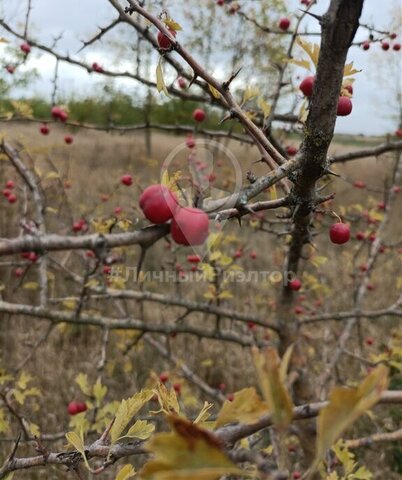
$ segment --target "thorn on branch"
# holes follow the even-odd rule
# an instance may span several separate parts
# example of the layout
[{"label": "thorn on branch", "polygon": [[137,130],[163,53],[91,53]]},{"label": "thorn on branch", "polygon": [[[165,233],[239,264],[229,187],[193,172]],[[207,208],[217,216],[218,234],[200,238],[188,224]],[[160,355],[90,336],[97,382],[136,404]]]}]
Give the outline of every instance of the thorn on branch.
[{"label": "thorn on branch", "polygon": [[228,90],[231,83],[231,82],[235,79],[242,69],[242,67],[240,67],[236,72],[232,73],[232,74],[229,79],[222,84],[222,86],[224,90]]},{"label": "thorn on branch", "polygon": [[322,23],[323,17],[323,16],[315,14],[307,10],[299,9],[299,10],[305,14],[309,15],[319,21],[320,25]]}]

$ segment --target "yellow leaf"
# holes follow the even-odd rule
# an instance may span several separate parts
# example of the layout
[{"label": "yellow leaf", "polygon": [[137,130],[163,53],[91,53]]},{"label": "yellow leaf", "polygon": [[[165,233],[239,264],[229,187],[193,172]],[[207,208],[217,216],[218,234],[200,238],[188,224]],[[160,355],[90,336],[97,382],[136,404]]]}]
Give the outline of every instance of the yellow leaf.
[{"label": "yellow leaf", "polygon": [[37,290],[39,288],[39,284],[36,282],[28,282],[23,284],[23,288],[27,290]]},{"label": "yellow leaf", "polygon": [[29,422],[28,425],[28,429],[32,436],[40,438],[40,430],[39,426],[33,423]]},{"label": "yellow leaf", "polygon": [[345,65],[344,70],[344,77],[353,75],[362,71],[360,70],[354,69],[353,62],[350,63]]},{"label": "yellow leaf", "polygon": [[128,231],[129,229],[133,224],[133,222],[129,219],[125,218],[118,221],[116,225],[117,227],[125,231]]},{"label": "yellow leaf", "polygon": [[80,437],[76,432],[69,432],[65,435],[67,440],[82,456],[85,464],[90,471],[90,466],[89,466],[85,453],[85,447],[82,432]]},{"label": "yellow leaf", "polygon": [[266,102],[262,97],[259,97],[257,101],[257,106],[263,111],[264,119],[268,117],[270,115],[272,106]]},{"label": "yellow leaf", "polygon": [[118,474],[115,479],[116,480],[127,480],[131,478],[136,474],[135,470],[133,466],[129,464],[126,464],[119,470]]},{"label": "yellow leaf", "polygon": [[299,35],[296,40],[296,43],[306,52],[313,62],[314,65],[317,66],[320,49],[318,44],[313,44],[302,39],[301,39]]},{"label": "yellow leaf", "polygon": [[362,415],[375,405],[379,400],[383,391],[388,387],[388,369],[384,365],[380,365],[367,376],[359,386],[355,388],[337,387],[329,394],[329,403],[325,408],[320,411],[317,422],[317,449],[316,458],[309,473],[312,475],[328,449],[332,447],[345,430],[349,427]]},{"label": "yellow leaf", "polygon": [[249,100],[259,95],[260,91],[258,87],[247,87],[245,91],[244,92],[242,103],[243,104],[247,102]]},{"label": "yellow leaf", "polygon": [[32,376],[29,374],[23,371],[20,376],[17,382],[16,386],[20,389],[25,390],[32,379]]},{"label": "yellow leaf", "polygon": [[0,43],[9,43],[9,41],[3,37],[0,37]]},{"label": "yellow leaf", "polygon": [[46,174],[45,179],[56,179],[60,178],[60,176],[58,172],[52,171]]},{"label": "yellow leaf", "polygon": [[263,396],[268,405],[269,410],[272,415],[273,423],[279,427],[284,427],[288,426],[292,418],[293,404],[290,396],[285,386],[280,377],[280,360],[276,350],[272,347],[268,347],[261,353],[255,346],[252,351],[254,363],[256,369],[258,382]]},{"label": "yellow leaf", "polygon": [[59,212],[59,210],[52,207],[46,207],[46,212],[52,213],[54,214],[58,214]]},{"label": "yellow leaf", "polygon": [[107,392],[107,387],[103,385],[102,386],[101,380],[102,379],[98,378],[93,388],[93,396],[94,396],[97,403],[97,406],[99,406],[103,400]]},{"label": "yellow leaf", "polygon": [[88,281],[84,286],[87,288],[94,288],[98,286],[99,285],[99,281],[95,279],[92,279]]},{"label": "yellow leaf", "polygon": [[246,388],[235,393],[233,401],[226,400],[223,405],[218,415],[216,422],[216,428],[233,422],[245,424],[251,424],[257,422],[263,415],[268,413],[268,407],[266,403],[261,400],[254,387]]},{"label": "yellow leaf", "polygon": [[91,220],[91,224],[96,233],[102,234],[106,234],[110,233],[111,229],[111,227],[115,225],[116,224],[116,220],[115,218],[112,218],[108,219],[93,219]]},{"label": "yellow leaf", "polygon": [[199,269],[202,273],[206,281],[211,282],[214,280],[216,274],[214,268],[210,265],[206,263],[200,263],[199,265]]},{"label": "yellow leaf", "polygon": [[221,95],[217,89],[212,86],[213,85],[208,84],[209,88],[209,89],[214,97],[218,99],[219,99]]},{"label": "yellow leaf", "polygon": [[289,60],[289,63],[291,63],[303,68],[307,69],[305,70],[309,70],[311,69],[311,65],[309,61],[307,60],[300,60],[292,58],[292,59]]},{"label": "yellow leaf", "polygon": [[177,32],[183,30],[180,24],[176,22],[172,19],[169,18],[162,21],[167,25],[167,27]]},{"label": "yellow leaf", "polygon": [[169,391],[163,383],[158,383],[158,388],[156,392],[161,409],[160,411],[170,414],[172,412],[177,414],[180,412],[180,408],[175,390],[172,387]]},{"label": "yellow leaf", "polygon": [[114,423],[111,429],[111,440],[113,444],[120,438],[130,422],[131,422],[133,418],[138,412],[153,396],[152,390],[142,390],[131,397],[127,399],[123,399],[119,406],[118,410],[117,410]]},{"label": "yellow leaf", "polygon": [[211,404],[205,401],[203,406],[201,410],[196,418],[193,423],[197,424],[200,423],[207,421],[210,416],[209,410],[213,407],[213,404]]},{"label": "yellow leaf", "polygon": [[218,296],[219,299],[228,299],[233,298],[233,294],[228,290],[223,290],[225,291],[220,292]]},{"label": "yellow leaf", "polygon": [[283,356],[280,366],[280,379],[283,384],[287,383],[286,382],[287,377],[287,373],[289,366],[294,347],[294,343],[287,348],[287,349],[284,355]]},{"label": "yellow leaf", "polygon": [[278,198],[277,193],[276,185],[273,185],[270,189],[270,196],[271,200],[276,200]]},{"label": "yellow leaf", "polygon": [[189,480],[216,480],[224,475],[242,475],[242,471],[237,468],[225,454],[219,441],[216,436],[185,419],[171,415],[169,415],[168,420],[172,428],[172,432],[155,434],[145,447],[153,454],[153,458],[146,463],[140,473],[140,477],[144,480]]},{"label": "yellow leaf", "polygon": [[5,284],[1,283],[0,284],[0,291],[3,291],[5,288]]},{"label": "yellow leaf", "polygon": [[162,59],[160,59],[156,70],[157,88],[158,92],[164,91],[163,92],[168,96],[169,96],[165,83],[163,74],[162,65]]},{"label": "yellow leaf", "polygon": [[67,299],[62,302],[62,305],[69,310],[75,310],[76,306],[76,300],[72,299]]},{"label": "yellow leaf", "polygon": [[134,424],[128,431],[126,435],[124,435],[125,437],[136,438],[143,440],[147,439],[151,436],[155,429],[154,425],[144,420],[137,420]]},{"label": "yellow leaf", "polygon": [[91,396],[92,392],[91,388],[88,381],[88,377],[87,374],[81,373],[80,373],[76,376],[75,381],[78,385],[83,393],[87,396]]},{"label": "yellow leaf", "polygon": [[328,260],[328,258],[324,256],[314,255],[310,260],[313,265],[317,268],[318,268],[321,266],[326,264]]}]

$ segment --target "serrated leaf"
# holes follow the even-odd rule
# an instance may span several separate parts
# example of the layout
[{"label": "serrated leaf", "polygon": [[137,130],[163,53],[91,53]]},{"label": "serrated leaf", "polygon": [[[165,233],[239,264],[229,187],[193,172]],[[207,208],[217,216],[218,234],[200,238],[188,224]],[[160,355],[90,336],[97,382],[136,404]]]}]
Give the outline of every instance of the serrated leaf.
[{"label": "serrated leaf", "polygon": [[183,30],[180,24],[175,21],[174,20],[169,18],[170,19],[167,19],[163,20],[163,23],[165,23],[167,27],[177,32]]},{"label": "serrated leaf", "polygon": [[102,379],[98,378],[93,388],[93,396],[94,396],[98,406],[101,404],[107,392],[107,387],[103,385],[102,386],[101,380]]},{"label": "serrated leaf", "polygon": [[149,438],[151,436],[155,429],[155,425],[152,424],[144,420],[137,420],[124,436],[124,437],[137,438],[141,440],[145,440]]},{"label": "serrated leaf", "polygon": [[120,469],[115,479],[116,480],[127,480],[135,476],[136,474],[135,470],[133,466],[129,464],[126,464]]},{"label": "serrated leaf", "polygon": [[162,67],[162,59],[160,59],[157,66],[156,72],[157,88],[158,92],[164,91],[163,92],[168,96],[169,96],[164,79],[164,77]]},{"label": "serrated leaf", "polygon": [[255,347],[252,351],[254,363],[256,369],[258,382],[264,399],[267,402],[269,410],[272,416],[272,420],[275,425],[279,427],[287,427],[292,420],[293,404],[291,398],[285,386],[280,377],[280,359],[277,352],[274,348],[270,347],[261,352]]},{"label": "serrated leaf", "polygon": [[234,393],[233,401],[226,400],[223,405],[218,415],[216,422],[216,428],[233,422],[245,424],[252,424],[259,420],[263,415],[268,413],[268,407],[267,403],[263,402],[257,393],[254,387],[249,387]]},{"label": "serrated leaf", "polygon": [[76,432],[69,432],[65,435],[67,440],[82,456],[85,464],[90,471],[90,467],[87,459],[85,453],[85,447],[82,432],[80,437]]},{"label": "serrated leaf", "polygon": [[169,414],[174,413],[178,414],[180,411],[180,407],[175,390],[172,387],[170,390],[163,384],[159,382],[158,387],[156,393],[158,398],[158,402],[161,408],[157,413],[162,412]]},{"label": "serrated leaf", "polygon": [[168,420],[172,428],[172,432],[155,434],[146,445],[147,450],[153,454],[153,458],[146,463],[140,473],[140,477],[144,480],[189,480],[216,480],[224,475],[242,475],[243,473],[225,454],[217,437],[210,432],[201,428],[189,421],[169,414]]},{"label": "serrated leaf", "polygon": [[264,119],[268,117],[270,115],[271,111],[272,108],[270,104],[265,101],[262,97],[259,97],[257,101],[257,106],[261,109],[263,113]]},{"label": "serrated leaf", "polygon": [[307,70],[311,70],[311,65],[309,61],[307,60],[300,60],[293,58],[288,60],[288,62],[294,64]]},{"label": "serrated leaf", "polygon": [[213,406],[213,404],[205,401],[203,406],[201,410],[196,418],[193,423],[198,424],[207,421],[211,414],[210,415],[209,411]]},{"label": "serrated leaf", "polygon": [[318,44],[313,44],[302,39],[301,39],[299,35],[296,40],[296,42],[308,55],[311,59],[316,68],[318,64],[318,60],[320,49]]},{"label": "serrated leaf", "polygon": [[353,62],[350,63],[345,65],[344,70],[344,77],[353,75],[362,71],[354,68],[353,63]]},{"label": "serrated leaf", "polygon": [[251,99],[259,95],[260,93],[260,91],[258,87],[247,87],[245,91],[244,91],[242,103],[243,104],[250,100]]},{"label": "serrated leaf", "polygon": [[45,175],[45,179],[58,179],[60,178],[60,174],[58,172],[52,171],[50,172]]},{"label": "serrated leaf", "polygon": [[133,418],[138,412],[153,396],[152,390],[142,390],[131,397],[127,399],[122,400],[116,413],[115,420],[110,432],[112,444],[116,442],[118,438],[120,438],[130,422],[131,422]]},{"label": "serrated leaf", "polygon": [[92,392],[92,390],[89,384],[87,374],[81,373],[80,373],[76,376],[75,381],[83,393],[87,396],[91,396]]},{"label": "serrated leaf", "polygon": [[367,376],[359,386],[354,388],[338,387],[334,389],[329,396],[329,403],[325,408],[320,411],[317,422],[317,437],[316,458],[309,473],[312,475],[328,449],[332,446],[345,430],[349,427],[362,415],[374,406],[379,400],[383,391],[387,388],[388,382],[388,369],[383,365],[379,365]]},{"label": "serrated leaf", "polygon": [[217,99],[219,99],[221,95],[217,89],[210,84],[208,84],[210,92],[211,92],[213,96]]}]

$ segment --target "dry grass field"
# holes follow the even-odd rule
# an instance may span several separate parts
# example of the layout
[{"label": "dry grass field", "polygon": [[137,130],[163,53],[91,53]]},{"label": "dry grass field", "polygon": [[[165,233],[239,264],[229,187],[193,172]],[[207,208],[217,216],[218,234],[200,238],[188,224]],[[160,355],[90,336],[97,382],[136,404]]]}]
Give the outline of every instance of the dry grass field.
[{"label": "dry grass field", "polygon": [[[0,132],[8,141],[25,146],[24,158],[39,175],[49,209],[46,214],[48,231],[70,234],[72,223],[82,217],[88,220],[111,217],[116,207],[123,207],[122,217],[134,222],[131,228],[146,224],[138,207],[140,191],[149,184],[160,181],[161,165],[175,147],[186,138],[153,132],[151,157],[147,156],[144,132],[121,135],[85,130],[74,132],[74,143],[70,146],[63,144],[64,129],[53,125],[49,137],[40,136],[37,125],[1,124]],[[121,330],[110,333],[106,363],[97,369],[102,353],[103,332],[96,327],[68,326],[62,324],[52,329],[47,339],[26,362],[24,369],[33,376],[42,393],[32,419],[43,432],[56,434],[69,430],[66,404],[80,394],[74,379],[79,372],[88,373],[91,383],[99,376],[108,388],[107,401],[118,400],[131,394],[151,381],[151,372],[169,371],[172,383],[179,382],[182,386],[181,401],[189,413],[198,411],[205,397],[183,379],[179,371],[147,345],[135,343],[136,333]],[[359,276],[359,268],[367,256],[367,247],[352,241],[347,249],[337,248],[327,242],[327,230],[332,221],[329,215],[317,218],[315,246],[306,253],[313,258],[325,259],[316,263],[307,260],[302,266],[304,284],[313,286],[303,292],[305,313],[343,311],[353,306],[352,290]],[[183,335],[168,339],[168,347],[213,387],[225,382],[228,393],[252,384],[254,375],[249,351],[239,346]],[[334,166],[342,178],[331,178],[326,192],[337,192],[330,208],[354,221],[359,208],[374,208],[383,199],[381,193],[388,181],[395,156],[390,154]],[[285,237],[260,231],[260,222],[245,217],[241,228],[234,220],[224,226],[224,233],[230,237],[222,248],[229,257],[241,247],[245,254],[235,262],[246,270],[281,270]],[[48,328],[47,322],[29,318],[18,318],[2,315],[0,337],[0,366],[11,372],[18,367]],[[234,297],[222,302],[237,310],[261,315],[269,321],[275,319],[275,303],[281,284],[266,282],[249,284],[235,283],[226,286]],[[395,279],[401,276],[401,259],[393,249],[386,248],[370,281],[375,285],[364,303],[366,309],[381,309],[396,300]],[[67,271],[82,275],[89,261],[84,252],[52,254],[53,260],[65,267],[65,273],[55,266],[50,284],[53,298],[80,293],[80,285],[73,282]],[[319,375],[342,327],[341,323],[329,322],[305,328],[304,333],[310,346],[311,368]],[[397,319],[390,317],[373,322],[361,321],[362,336],[375,338],[374,346],[363,344],[361,354],[368,358],[372,354],[382,352],[392,339],[402,335]],[[164,240],[152,247],[145,260],[144,270],[175,269],[178,263],[188,270],[187,255],[192,252],[185,248],[173,248]],[[13,302],[33,303],[37,292],[24,289],[23,284],[36,279],[36,266],[32,267],[23,280],[14,277],[12,267],[0,263],[0,283],[4,284],[3,298]],[[131,277],[125,288],[142,289],[204,301],[209,284],[145,282],[137,286]],[[133,300],[122,300],[123,307],[135,317],[140,315],[152,322],[176,322],[183,309],[152,303],[141,304]],[[375,479],[396,479],[400,477],[388,469],[394,451],[387,447],[378,451],[367,449],[361,458],[373,470]],[[226,145],[238,160],[244,181],[249,169],[258,175],[266,172],[266,166],[256,162],[259,158],[256,148],[230,141]],[[19,218],[23,201],[12,206],[0,198],[0,238],[17,236],[20,231]],[[402,234],[402,203],[400,197],[392,213],[384,241],[390,245],[401,240]],[[344,356],[338,367],[338,382],[359,378],[363,368],[352,357]],[[72,477],[59,468],[15,473],[14,479],[63,479]],[[215,168],[217,189],[231,189],[233,171],[224,164]],[[365,416],[352,436],[361,436],[373,430],[378,418]],[[110,316],[114,315],[115,304],[92,300],[86,307]],[[121,251],[125,265],[137,265],[139,251],[136,246]],[[357,139],[353,145],[334,143],[331,154],[362,148],[363,139]],[[6,161],[0,161],[0,181],[18,177]],[[191,325],[213,325],[214,319],[204,314],[191,316]],[[10,433],[0,435],[0,463],[10,448],[10,443],[1,441],[1,436],[10,438]],[[119,179],[123,173],[133,174],[134,184],[128,188],[121,185]],[[400,412],[389,413],[389,422],[395,426],[402,421]],[[357,219],[352,228],[353,232],[372,228]],[[351,185],[357,179],[365,181],[369,188],[360,191]],[[274,333],[256,328],[255,335],[275,337]],[[269,226],[281,233],[287,225],[278,223]],[[276,220],[276,212],[265,213],[265,219]],[[368,147],[385,139],[367,139]],[[247,324],[237,328],[249,335]],[[101,478],[114,478],[112,469]],[[231,329],[231,320],[223,320],[225,326]],[[65,442],[61,438],[56,444],[60,449]],[[258,258],[249,257],[253,250]]]}]

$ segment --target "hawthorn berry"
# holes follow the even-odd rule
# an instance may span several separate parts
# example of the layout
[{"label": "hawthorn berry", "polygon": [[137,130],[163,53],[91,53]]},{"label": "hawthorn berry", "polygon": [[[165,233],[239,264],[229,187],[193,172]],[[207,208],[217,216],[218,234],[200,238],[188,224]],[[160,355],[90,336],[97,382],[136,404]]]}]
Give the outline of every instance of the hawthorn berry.
[{"label": "hawthorn berry", "polygon": [[23,53],[25,53],[25,55],[28,55],[29,54],[31,50],[31,46],[27,43],[26,42],[22,44],[21,44],[20,48]]},{"label": "hawthorn berry", "polygon": [[7,65],[5,68],[9,74],[14,74],[15,70],[15,67],[11,65]]},{"label": "hawthorn berry", "polygon": [[364,182],[360,180],[356,180],[353,184],[353,186],[357,188],[362,189],[366,188],[366,186],[365,182]]},{"label": "hawthorn berry", "polygon": [[384,51],[388,51],[390,47],[390,44],[388,42],[384,41],[381,43],[381,47]]},{"label": "hawthorn berry", "polygon": [[121,180],[120,180],[122,184],[127,186],[131,186],[133,182],[132,176],[129,174],[124,174],[121,178]]},{"label": "hawthorn berry", "polygon": [[350,228],[347,224],[340,222],[333,224],[330,228],[329,232],[330,240],[335,244],[343,244],[349,241],[350,237]]},{"label": "hawthorn berry", "polygon": [[401,44],[399,43],[395,43],[393,46],[393,50],[396,51],[400,51],[401,49]]},{"label": "hawthorn berry", "polygon": [[73,136],[71,135],[66,135],[64,138],[64,142],[68,145],[72,144],[73,142]]},{"label": "hawthorn berry", "polygon": [[297,151],[298,151],[296,147],[294,146],[290,145],[286,147],[286,151],[289,156],[293,156],[296,155]]},{"label": "hawthorn berry", "polygon": [[40,133],[43,135],[48,135],[50,132],[49,126],[46,124],[42,124],[40,128]]},{"label": "hawthorn berry", "polygon": [[177,82],[178,80],[178,84],[181,89],[185,89],[186,87],[186,82],[184,78],[182,77],[178,77]]},{"label": "hawthorn berry", "polygon": [[314,76],[309,76],[305,78],[304,78],[302,82],[300,83],[299,88],[306,97],[310,97],[312,95],[315,78]]},{"label": "hawthorn berry", "polygon": [[178,202],[175,194],[164,185],[156,184],[147,187],[140,196],[139,205],[146,218],[153,223],[157,224],[161,224],[165,223],[172,218],[175,211],[178,207]]},{"label": "hawthorn berry", "polygon": [[3,196],[7,198],[13,193],[8,189],[4,189],[3,192]]},{"label": "hawthorn berry", "polygon": [[289,282],[289,288],[294,291],[299,291],[302,285],[301,281],[298,279],[294,279]]},{"label": "hawthorn berry", "polygon": [[194,246],[203,244],[209,233],[209,217],[205,212],[199,209],[186,207],[177,209],[174,213],[170,231],[173,239],[177,244]]},{"label": "hawthorn berry", "polygon": [[199,108],[198,108],[193,111],[193,118],[196,122],[200,122],[204,121],[206,117],[206,113],[203,109]]},{"label": "hawthorn berry", "polygon": [[290,24],[290,20],[286,17],[284,17],[280,19],[279,24],[279,28],[284,31],[285,31],[289,28]]},{"label": "hawthorn berry", "polygon": [[169,377],[167,373],[161,373],[159,376],[159,378],[160,382],[165,383],[168,381]]},{"label": "hawthorn berry", "polygon": [[[157,39],[159,47],[162,49],[167,49],[171,47],[172,43],[171,41],[166,35],[159,31],[157,35]],[[169,33],[174,37],[176,37],[177,33],[176,31],[170,28],[168,28]]]},{"label": "hawthorn berry", "polygon": [[364,41],[366,42],[363,42],[362,46],[363,50],[367,50],[366,51],[370,49],[370,42],[368,41]]},{"label": "hawthorn berry", "polygon": [[15,203],[17,200],[17,196],[15,194],[11,193],[10,194],[7,198],[8,202],[11,204]]},{"label": "hawthorn berry", "polygon": [[337,111],[337,115],[340,116],[348,116],[352,111],[353,106],[350,98],[345,96],[340,96],[338,102]]}]

